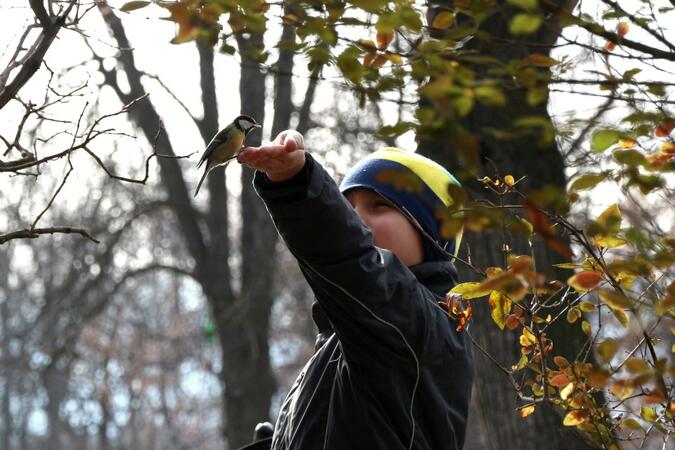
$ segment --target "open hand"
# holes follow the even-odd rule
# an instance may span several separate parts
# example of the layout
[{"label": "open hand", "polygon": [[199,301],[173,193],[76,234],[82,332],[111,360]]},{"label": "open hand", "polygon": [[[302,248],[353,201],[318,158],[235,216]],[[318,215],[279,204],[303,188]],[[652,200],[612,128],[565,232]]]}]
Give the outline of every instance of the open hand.
[{"label": "open hand", "polygon": [[294,130],[285,130],[278,135],[273,142],[265,144],[259,147],[248,147],[242,150],[237,158],[238,161],[260,171],[264,172],[269,180],[273,182],[281,182],[289,179],[301,171],[305,163],[304,140],[302,135],[298,132]]}]

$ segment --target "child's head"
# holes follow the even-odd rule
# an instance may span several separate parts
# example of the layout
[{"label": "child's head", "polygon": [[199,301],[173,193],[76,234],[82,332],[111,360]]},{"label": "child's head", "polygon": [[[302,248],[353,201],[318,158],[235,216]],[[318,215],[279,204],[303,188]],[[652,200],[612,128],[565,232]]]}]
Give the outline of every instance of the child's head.
[{"label": "child's head", "polygon": [[459,185],[458,181],[443,167],[429,159],[417,154],[394,148],[385,148],[370,155],[355,165],[346,175],[341,184],[340,188],[364,222],[372,230],[376,246],[392,250],[408,267],[423,261],[449,260],[455,254],[461,239],[461,231],[456,236],[448,238],[441,235],[442,217],[437,213],[452,202],[448,189],[450,183]]}]

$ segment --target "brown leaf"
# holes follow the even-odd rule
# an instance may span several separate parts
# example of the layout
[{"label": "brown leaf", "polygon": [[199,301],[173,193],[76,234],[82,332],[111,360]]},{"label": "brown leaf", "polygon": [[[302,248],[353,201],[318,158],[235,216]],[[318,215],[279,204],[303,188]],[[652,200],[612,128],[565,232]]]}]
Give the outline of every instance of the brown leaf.
[{"label": "brown leaf", "polygon": [[529,219],[533,226],[535,231],[543,238],[549,247],[557,253],[566,258],[571,259],[573,255],[568,245],[563,242],[555,236],[553,229],[545,213],[538,208],[533,203],[526,199],[523,204]]}]

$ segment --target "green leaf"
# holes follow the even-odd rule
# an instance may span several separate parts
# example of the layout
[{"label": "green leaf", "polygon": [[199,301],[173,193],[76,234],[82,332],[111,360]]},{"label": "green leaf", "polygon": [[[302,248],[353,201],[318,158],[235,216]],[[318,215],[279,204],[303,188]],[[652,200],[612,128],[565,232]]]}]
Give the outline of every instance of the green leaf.
[{"label": "green leaf", "polygon": [[492,106],[504,106],[506,103],[506,98],[500,90],[493,86],[479,86],[475,88],[474,92],[478,101],[484,104]]},{"label": "green leaf", "polygon": [[593,135],[591,142],[591,150],[595,153],[601,152],[605,150],[618,141],[620,134],[617,130],[609,129],[603,129],[595,132]]},{"label": "green leaf", "polygon": [[522,355],[516,367],[515,366],[515,371],[521,370],[522,369],[527,365],[528,361],[528,359],[526,355]]},{"label": "green leaf", "polygon": [[649,86],[648,86],[647,90],[652,94],[657,96],[662,97],[666,95],[666,90],[664,86],[659,84],[653,84]]},{"label": "green leaf", "polygon": [[613,152],[613,158],[618,162],[622,164],[626,165],[630,167],[636,167],[640,165],[645,166],[648,164],[646,157],[640,152],[631,148],[626,150],[617,150]]},{"label": "green leaf", "polygon": [[135,0],[137,1],[132,1],[125,3],[121,8],[120,6],[120,11],[129,13],[128,12],[146,7],[147,6],[152,2],[148,1],[141,1]]},{"label": "green leaf", "polygon": [[512,34],[517,35],[530,34],[538,30],[543,20],[542,16],[533,14],[525,13],[519,13],[513,17],[509,25],[509,29]]},{"label": "green leaf", "polygon": [[508,0],[508,3],[515,6],[519,7],[523,9],[534,9],[538,7],[538,0]]},{"label": "green leaf", "polygon": [[359,49],[353,46],[350,46],[342,53],[337,57],[337,64],[345,77],[355,84],[358,84],[362,79],[364,70],[362,64],[357,60],[361,53]]},{"label": "green leaf", "polygon": [[548,90],[545,88],[533,88],[528,90],[526,98],[528,105],[532,106],[536,106],[546,101],[548,97]]},{"label": "green leaf", "polygon": [[588,173],[582,175],[574,180],[571,185],[569,189],[571,192],[592,189],[607,178],[607,175],[602,173]]},{"label": "green leaf", "polygon": [[410,122],[400,122],[400,123],[393,125],[388,126],[384,126],[379,129],[378,134],[389,137],[392,136],[398,136],[408,131],[413,128],[414,128],[415,124]]},{"label": "green leaf", "polygon": [[622,79],[625,81],[629,81],[632,80],[637,73],[641,72],[641,69],[637,68],[633,68],[624,72]]}]

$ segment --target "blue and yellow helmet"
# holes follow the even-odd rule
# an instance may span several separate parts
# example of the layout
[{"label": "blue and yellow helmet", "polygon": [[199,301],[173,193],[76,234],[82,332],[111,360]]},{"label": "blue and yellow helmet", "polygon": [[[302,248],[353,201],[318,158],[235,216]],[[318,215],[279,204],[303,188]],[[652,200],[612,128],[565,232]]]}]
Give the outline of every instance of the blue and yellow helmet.
[{"label": "blue and yellow helmet", "polygon": [[422,231],[425,254],[425,260],[429,261],[450,259],[450,255],[456,256],[461,241],[462,233],[461,229],[453,238],[445,239],[441,236],[442,216],[441,211],[453,203],[448,188],[450,184],[460,185],[456,178],[439,164],[421,155],[392,147],[387,147],[369,155],[358,163],[347,173],[340,186],[340,190],[344,194],[351,189],[360,188],[370,189],[385,197],[395,204],[411,221],[416,227]]}]

